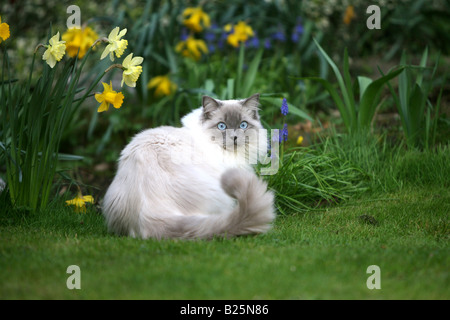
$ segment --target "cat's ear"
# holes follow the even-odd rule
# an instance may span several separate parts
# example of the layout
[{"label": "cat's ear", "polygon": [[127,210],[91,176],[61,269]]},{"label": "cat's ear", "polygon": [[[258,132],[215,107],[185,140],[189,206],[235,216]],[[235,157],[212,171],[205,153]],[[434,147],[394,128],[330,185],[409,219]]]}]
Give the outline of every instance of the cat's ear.
[{"label": "cat's ear", "polygon": [[220,101],[218,101],[208,96],[203,96],[202,100],[203,112],[203,119],[205,120],[209,120],[211,117],[212,112],[216,111],[220,106]]},{"label": "cat's ear", "polygon": [[257,94],[254,94],[250,97],[246,99],[241,102],[244,108],[246,108],[251,115],[254,119],[259,119],[258,110],[260,94],[259,93],[255,93]]}]

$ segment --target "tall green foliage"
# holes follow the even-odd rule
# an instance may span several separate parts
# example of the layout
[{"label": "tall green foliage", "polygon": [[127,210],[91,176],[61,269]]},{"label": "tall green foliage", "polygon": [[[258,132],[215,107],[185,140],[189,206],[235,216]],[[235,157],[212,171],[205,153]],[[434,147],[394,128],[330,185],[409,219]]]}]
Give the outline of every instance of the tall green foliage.
[{"label": "tall green foliage", "polygon": [[[344,53],[343,75],[340,70],[317,41],[314,40],[318,48],[320,53],[326,60],[332,69],[337,79],[340,91],[335,88],[331,82],[326,79],[317,77],[308,77],[307,79],[318,81],[324,86],[329,93],[337,107],[340,113],[348,133],[366,132],[370,131],[371,125],[379,100],[379,96],[382,88],[387,82],[400,74],[403,70],[405,66],[401,66],[395,69],[375,80],[361,76],[357,77],[357,85],[352,84],[349,68],[349,63],[347,49]],[[358,88],[359,90],[359,100],[356,99]]]},{"label": "tall green foliage", "polygon": [[59,159],[79,159],[79,157],[58,154],[61,138],[70,120],[80,105],[89,95],[104,73],[100,73],[96,82],[77,99],[75,95],[85,89],[78,87],[82,70],[90,51],[85,56],[82,60],[72,59],[64,64],[58,62],[54,68],[44,65],[43,73],[39,75],[36,82],[32,81],[35,60],[41,56],[36,50],[33,58],[28,80],[24,83],[13,78],[13,71],[11,67],[6,45],[2,49],[2,73],[0,87],[0,144],[6,166],[7,185],[12,203],[15,207],[19,207],[35,211],[46,207],[50,196],[57,164]]},{"label": "tall green foliage", "polygon": [[[428,48],[426,48],[423,53],[420,61],[419,66],[410,66],[399,76],[398,87],[398,95],[389,83],[390,90],[395,102],[398,112],[400,116],[403,130],[407,143],[410,148],[429,148],[435,144],[437,127],[437,123],[441,101],[442,89],[434,106],[429,99],[430,94],[433,88],[433,82],[439,60],[438,59],[428,78],[427,73]],[[403,53],[400,64],[406,65],[406,54]]]}]

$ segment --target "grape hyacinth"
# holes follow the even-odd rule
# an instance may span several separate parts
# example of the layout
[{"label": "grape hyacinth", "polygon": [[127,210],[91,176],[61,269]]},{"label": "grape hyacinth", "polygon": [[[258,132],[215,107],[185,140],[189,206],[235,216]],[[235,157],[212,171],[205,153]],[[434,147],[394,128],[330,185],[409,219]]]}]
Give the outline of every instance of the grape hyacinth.
[{"label": "grape hyacinth", "polygon": [[281,142],[289,140],[288,139],[288,128],[287,123],[284,123],[284,126],[280,133],[279,137],[279,141]]},{"label": "grape hyacinth", "polygon": [[288,114],[289,110],[286,98],[283,98],[282,103],[281,109],[281,113],[285,116]]},{"label": "grape hyacinth", "polygon": [[[285,141],[287,141],[288,133],[287,123],[284,123],[284,126],[280,133],[279,140],[280,142]],[[283,98],[282,102],[281,111],[282,115],[285,117],[286,117],[289,111],[288,104],[286,98]]]},{"label": "grape hyacinth", "polygon": [[286,41],[286,37],[283,31],[281,30],[276,31],[273,35],[272,33],[272,38],[275,40],[282,42],[285,42]]},{"label": "grape hyacinth", "polygon": [[297,43],[299,41],[300,37],[303,33],[304,31],[303,27],[301,23],[301,19],[298,19],[298,22],[294,29],[292,34],[291,36],[291,40],[295,43]]}]

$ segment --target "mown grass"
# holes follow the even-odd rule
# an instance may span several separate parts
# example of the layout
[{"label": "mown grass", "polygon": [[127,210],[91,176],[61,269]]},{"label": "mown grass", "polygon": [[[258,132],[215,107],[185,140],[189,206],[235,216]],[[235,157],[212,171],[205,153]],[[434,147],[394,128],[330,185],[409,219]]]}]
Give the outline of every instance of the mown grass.
[{"label": "mown grass", "polygon": [[[367,196],[318,211],[278,216],[272,231],[264,235],[207,241],[143,240],[114,236],[107,233],[102,217],[93,208],[86,214],[77,214],[58,203],[45,212],[33,215],[15,212],[2,212],[0,223],[0,299],[446,299],[450,299],[448,214],[450,210],[450,192],[448,188],[436,187],[427,188],[409,187],[394,193],[387,193],[381,198]],[[69,265],[78,265],[81,270],[81,290],[69,290],[66,286],[67,275],[66,270]],[[381,269],[381,290],[368,290],[366,268],[371,265],[378,265]]]},{"label": "mown grass", "polygon": [[[277,175],[265,177],[271,188],[277,189],[276,204],[285,214],[279,214],[271,231],[263,235],[206,241],[142,240],[108,234],[102,215],[92,205],[86,214],[76,213],[64,205],[64,198],[55,199],[45,211],[33,214],[8,207],[7,192],[0,193],[0,299],[450,299],[449,267],[450,263],[449,230],[450,196],[450,153],[447,147],[422,152],[389,147],[375,139],[342,136],[322,143],[317,149],[306,149],[290,162],[288,155]],[[66,268],[77,264],[81,270],[81,290],[68,290]],[[368,290],[366,283],[369,276],[366,271],[372,264],[381,268],[381,289]],[[307,184],[308,188],[293,183],[294,179]],[[305,204],[294,211],[297,202]]]}]

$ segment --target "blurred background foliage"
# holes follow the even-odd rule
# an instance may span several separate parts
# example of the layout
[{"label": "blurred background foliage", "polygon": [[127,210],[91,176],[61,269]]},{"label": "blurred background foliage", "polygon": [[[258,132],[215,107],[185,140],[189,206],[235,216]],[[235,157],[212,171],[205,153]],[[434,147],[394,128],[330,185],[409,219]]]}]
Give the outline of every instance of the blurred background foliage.
[{"label": "blurred background foliage", "polygon": [[[319,77],[335,81],[329,64],[314,43],[313,38],[318,42],[338,66],[342,65],[344,49],[348,50],[350,75],[375,79],[388,72],[391,67],[399,65],[402,55],[406,52],[411,63],[418,65],[424,48],[428,47],[428,69],[440,64],[429,83],[428,98],[435,104],[441,91],[439,114],[433,115],[437,125],[436,144],[447,141],[450,135],[449,124],[449,86],[445,81],[449,58],[450,36],[450,0],[374,0],[369,3],[381,7],[381,30],[367,30],[367,1],[335,0],[287,1],[278,0],[178,1],[128,0],[69,1],[41,0],[28,1],[6,0],[0,4],[0,16],[11,26],[11,36],[8,48],[17,78],[26,78],[35,46],[46,39],[50,27],[63,33],[66,29],[67,7],[73,4],[80,6],[82,26],[89,26],[105,38],[113,27],[127,28],[128,52],[144,57],[143,72],[135,88],[124,88],[125,102],[121,109],[98,114],[96,101],[93,97],[84,104],[68,125],[61,144],[61,152],[83,156],[83,165],[94,166],[95,177],[105,172],[105,179],[110,179],[114,164],[121,150],[134,134],[146,128],[162,125],[179,125],[182,116],[200,105],[201,96],[205,94],[223,99],[244,97],[256,92],[261,93],[261,115],[266,127],[281,128],[285,120],[289,126],[289,145],[295,146],[300,135],[304,145],[313,144],[315,133],[322,132],[330,126],[340,128],[343,124],[335,103],[321,83],[306,78]],[[385,130],[395,143],[404,139],[395,101],[386,86],[377,109],[375,130]],[[210,25],[197,32],[192,31],[183,23],[187,17],[183,13],[187,7],[199,7],[209,16]],[[239,47],[235,47],[226,40],[241,21],[250,26],[252,33]],[[89,59],[90,71],[82,75],[81,85],[87,85],[99,71],[106,68],[107,61]],[[204,43],[208,49],[203,51],[198,43],[189,43],[201,53],[196,57],[188,56],[180,48],[180,43],[190,38]],[[116,88],[120,82],[120,72],[112,71],[105,76],[104,82],[112,81]],[[286,119],[279,113],[283,96],[289,102],[290,112]],[[93,171],[89,169],[85,181],[93,179]],[[396,88],[396,79],[390,83]]]}]

